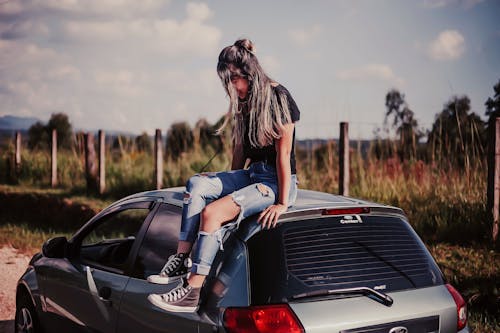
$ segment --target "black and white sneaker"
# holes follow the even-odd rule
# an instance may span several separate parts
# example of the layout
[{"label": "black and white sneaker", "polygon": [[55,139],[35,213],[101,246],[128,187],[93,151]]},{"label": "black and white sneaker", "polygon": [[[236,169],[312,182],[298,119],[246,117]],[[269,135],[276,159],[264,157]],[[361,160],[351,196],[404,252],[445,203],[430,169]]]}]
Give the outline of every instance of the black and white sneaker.
[{"label": "black and white sneaker", "polygon": [[163,294],[152,294],[148,296],[148,300],[153,304],[158,307],[167,311],[174,312],[193,312],[197,311],[200,296],[200,292],[201,288],[194,288],[189,285],[185,279],[178,286],[167,293]]},{"label": "black and white sneaker", "polygon": [[187,276],[189,270],[191,266],[191,260],[187,253],[177,253],[177,254],[170,256],[167,262],[158,275],[154,275],[148,276],[147,280],[151,283],[162,284],[167,284],[180,279]]}]

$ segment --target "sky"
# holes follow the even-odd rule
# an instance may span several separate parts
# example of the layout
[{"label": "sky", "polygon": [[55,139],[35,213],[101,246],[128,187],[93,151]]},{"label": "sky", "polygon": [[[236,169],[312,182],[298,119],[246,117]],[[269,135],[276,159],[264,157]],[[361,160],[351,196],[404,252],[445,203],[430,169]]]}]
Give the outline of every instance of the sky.
[{"label": "sky", "polygon": [[47,122],[53,112],[67,113],[74,128],[92,130],[99,129],[153,134],[157,127],[165,133],[173,122],[186,121],[192,126],[202,117],[213,124],[228,110],[228,100],[216,72],[217,57],[221,49],[240,38],[250,38],[255,45],[256,54],[266,73],[289,90],[302,112],[295,132],[298,139],[339,137],[339,122],[348,121],[350,138],[364,139],[373,137],[374,129],[383,125],[385,111],[385,96],[391,88],[401,92],[422,128],[430,129],[435,117],[452,96],[468,95],[472,110],[486,120],[484,102],[494,94],[493,87],[500,79],[500,0],[404,0],[256,1],[220,0],[197,2],[174,0],[0,0],[0,115],[35,117]]}]

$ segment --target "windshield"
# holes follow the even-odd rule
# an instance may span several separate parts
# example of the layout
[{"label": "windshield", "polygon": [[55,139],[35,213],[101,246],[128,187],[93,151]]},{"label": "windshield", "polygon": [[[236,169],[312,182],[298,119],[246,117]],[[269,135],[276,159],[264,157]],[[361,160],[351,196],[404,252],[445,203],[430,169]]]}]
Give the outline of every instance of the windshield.
[{"label": "windshield", "polygon": [[294,295],[306,293],[316,290],[332,290],[365,287],[385,293],[395,291],[432,286],[443,283],[441,273],[423,244],[408,224],[399,217],[354,215],[356,216],[337,216],[284,223],[275,229],[259,232],[248,241],[251,281],[252,304],[264,304],[292,300]]}]

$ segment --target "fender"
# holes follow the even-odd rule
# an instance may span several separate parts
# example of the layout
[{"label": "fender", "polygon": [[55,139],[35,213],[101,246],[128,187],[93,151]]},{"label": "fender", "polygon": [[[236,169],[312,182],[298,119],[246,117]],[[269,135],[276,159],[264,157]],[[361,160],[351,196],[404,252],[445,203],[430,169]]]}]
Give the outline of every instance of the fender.
[{"label": "fender", "polygon": [[28,293],[31,300],[35,307],[38,311],[42,310],[43,311],[45,310],[41,301],[41,293],[39,285],[34,266],[33,266],[35,262],[42,256],[38,253],[32,258],[26,270],[20,278],[19,278],[16,289],[16,302],[19,295],[22,289],[23,290]]}]

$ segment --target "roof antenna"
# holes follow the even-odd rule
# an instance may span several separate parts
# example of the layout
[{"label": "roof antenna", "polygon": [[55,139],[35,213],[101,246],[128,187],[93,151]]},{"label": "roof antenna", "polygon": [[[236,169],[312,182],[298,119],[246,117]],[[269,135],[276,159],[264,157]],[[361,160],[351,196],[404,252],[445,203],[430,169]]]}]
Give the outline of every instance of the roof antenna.
[{"label": "roof antenna", "polygon": [[198,173],[203,173],[206,168],[212,161],[222,150],[222,144],[218,149],[208,161],[201,169]]}]

